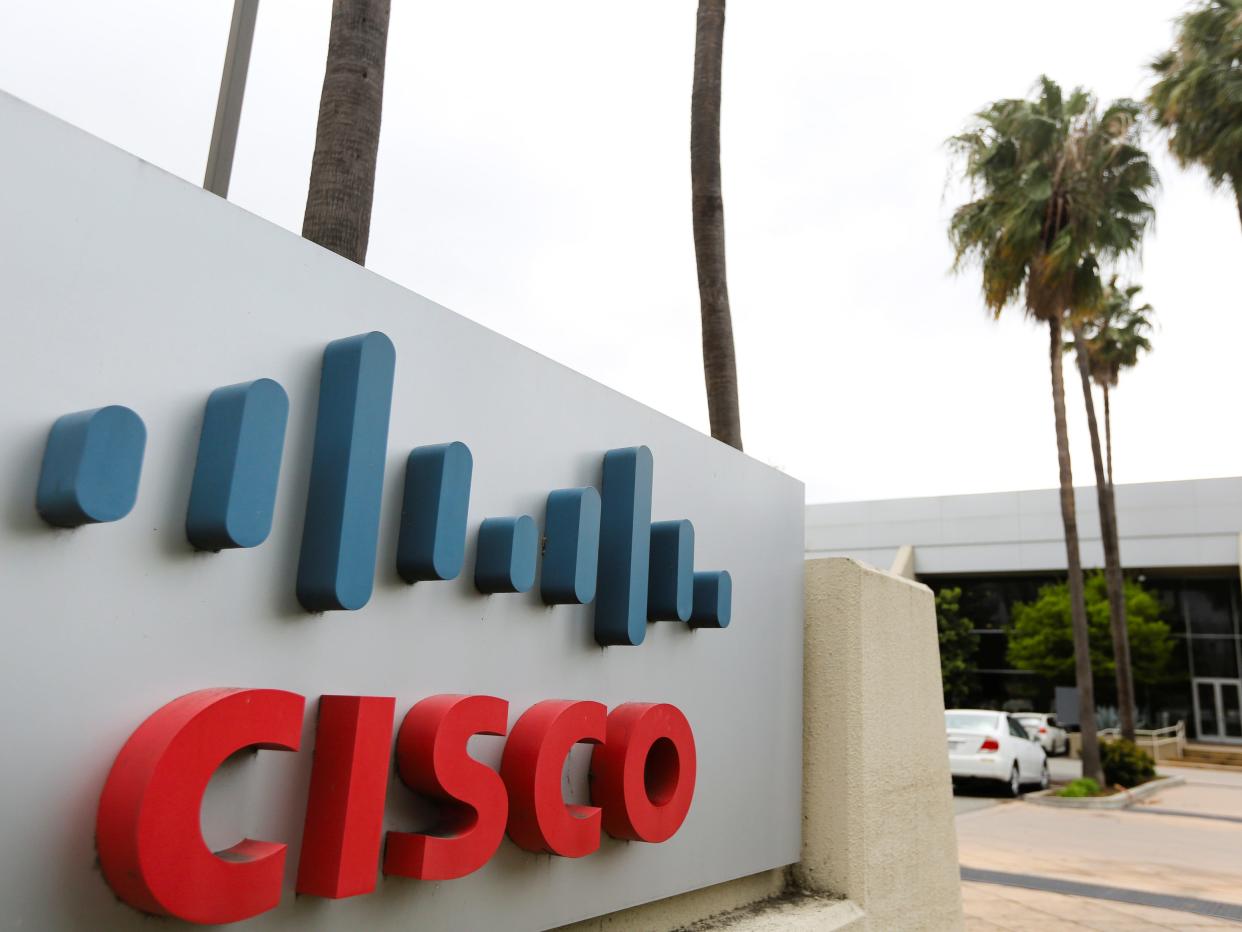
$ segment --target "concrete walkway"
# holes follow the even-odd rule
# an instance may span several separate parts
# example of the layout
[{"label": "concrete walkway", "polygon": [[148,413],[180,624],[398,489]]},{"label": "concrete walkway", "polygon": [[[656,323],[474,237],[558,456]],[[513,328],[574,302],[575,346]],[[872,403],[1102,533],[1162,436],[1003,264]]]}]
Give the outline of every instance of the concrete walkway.
[{"label": "concrete walkway", "polygon": [[1084,929],[1242,929],[1242,896],[1242,773],[1161,767],[1162,772],[1187,778],[1186,784],[1163,791],[1129,809],[1116,811],[1060,810],[1007,800],[983,807],[967,796],[971,805],[958,807],[957,823],[960,861],[964,869],[963,896],[969,930]]},{"label": "concrete walkway", "polygon": [[1125,930],[1129,932],[1151,932],[1155,930],[1236,930],[1242,927],[1238,923],[1177,911],[1035,891],[1019,888],[967,882],[962,885],[963,905],[967,932],[1047,932],[1051,930]]}]

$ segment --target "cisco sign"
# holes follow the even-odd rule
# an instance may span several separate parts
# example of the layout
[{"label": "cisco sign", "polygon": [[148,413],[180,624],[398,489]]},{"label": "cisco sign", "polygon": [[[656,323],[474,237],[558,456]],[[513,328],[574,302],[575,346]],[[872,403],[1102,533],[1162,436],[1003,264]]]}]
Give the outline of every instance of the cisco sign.
[{"label": "cisco sign", "polygon": [[[524,851],[584,858],[600,847],[601,830],[618,839],[656,843],[665,841],[678,830],[691,804],[695,780],[694,738],[686,718],[671,704],[626,703],[610,712],[598,702],[547,700],[519,716],[505,746],[499,774],[468,756],[467,740],[475,734],[506,735],[509,703],[491,696],[438,695],[418,702],[405,716],[397,736],[397,768],[406,786],[442,804],[438,822],[426,832],[388,831],[381,858],[385,875],[432,881],[459,879],[482,867],[496,853],[505,832]],[[122,900],[143,911],[203,923],[225,923],[251,918],[280,904],[286,845],[248,838],[215,854],[203,844],[199,822],[202,797],[213,772],[230,755],[248,748],[298,751],[303,715],[304,697],[274,689],[207,689],[174,700],[145,721],[124,746],[109,775],[100,800],[96,834],[102,873]],[[371,893],[376,887],[395,700],[384,696],[323,696],[319,703],[315,751],[296,886],[297,893],[332,898]],[[566,805],[560,786],[567,752],[580,741],[599,746],[592,756],[592,806]]]},{"label": "cisco sign", "polygon": [[23,182],[0,190],[0,273],[6,310],[0,353],[0,590],[4,593],[0,739],[7,763],[0,819],[0,897],[10,923],[43,930],[147,930],[153,915],[266,930],[545,929],[792,863],[800,855],[803,487],[789,477],[1,94],[0,131],[22,144],[0,148],[0,173]]},{"label": "cisco sign", "polygon": [[[465,877],[490,861],[505,833],[522,850],[576,858],[595,852],[603,830],[615,838],[659,844],[671,837],[684,821],[693,797],[696,761],[692,727],[680,710],[667,703],[624,703],[611,711],[596,701],[545,700],[528,709],[508,731],[509,704],[499,697],[449,694],[426,698],[409,709],[396,736],[397,770],[406,786],[440,803],[436,823],[424,832],[389,831],[381,846],[396,698],[330,695],[319,699],[313,762],[296,892],[338,899],[373,892],[381,853],[384,874],[438,882]],[[203,842],[198,819],[212,773],[230,756],[249,749],[299,750],[305,697],[282,690],[214,688],[183,695],[152,714],[122,747],[102,790],[95,831],[102,873],[119,897],[138,910],[203,923],[238,922],[279,905],[287,845],[248,838],[215,854]],[[640,645],[649,621],[670,620],[708,628],[727,628],[731,614],[732,580],[726,571],[693,572],[694,526],[686,519],[650,523],[654,457],[646,447],[612,450],[602,460],[602,496],[592,486],[549,493],[542,538],[532,516],[487,518],[477,530],[474,585],[481,594],[524,593],[534,585],[538,552],[544,551],[542,597],[546,604],[595,602],[595,639],[602,645]],[[362,609],[372,594],[396,354],[388,336],[375,332],[332,342],[324,352],[297,586],[298,600],[309,611]],[[288,410],[287,394],[277,381],[266,378],[211,391],[206,401],[185,525],[188,543],[203,551],[260,546],[270,534]],[[136,504],[146,440],[145,422],[128,407],[114,405],[60,416],[50,429],[36,494],[36,510],[52,526],[73,527],[121,521]],[[454,580],[463,569],[473,462],[468,446],[457,442],[418,447],[408,455],[395,570],[406,582]],[[591,743],[591,805],[566,804],[560,785],[569,750]],[[469,756],[466,742],[476,734],[508,736],[498,774]]]}]

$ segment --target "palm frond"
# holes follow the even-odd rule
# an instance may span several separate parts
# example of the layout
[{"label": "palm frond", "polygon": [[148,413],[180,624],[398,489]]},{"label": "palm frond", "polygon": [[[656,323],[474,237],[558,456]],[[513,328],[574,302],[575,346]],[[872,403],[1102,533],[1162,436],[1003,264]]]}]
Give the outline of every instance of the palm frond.
[{"label": "palm frond", "polygon": [[1137,251],[1155,216],[1151,198],[1159,184],[1157,175],[1142,145],[1142,106],[1134,100],[1120,99],[1102,109],[1094,95],[1080,87],[1067,94],[1047,76],[1040,76],[1029,99],[1008,98],[994,101],[977,112],[965,128],[947,142],[958,176],[966,183],[970,200],[952,213],[948,233],[955,253],[954,272],[976,265],[981,271],[984,303],[993,314],[1018,303],[1037,320],[1053,319],[1099,300],[1098,266]]},{"label": "palm frond", "polygon": [[1147,98],[1155,123],[1167,131],[1170,151],[1183,165],[1202,164],[1214,184],[1232,183],[1236,190],[1242,191],[1242,0],[1202,0],[1178,19],[1174,46],[1149,64],[1156,78]]},{"label": "palm frond", "polygon": [[[1142,287],[1134,284],[1122,286],[1115,277],[1097,293],[1095,302],[1087,307],[1078,317],[1092,377],[1100,385],[1117,386],[1121,370],[1135,366],[1140,354],[1150,352],[1152,347],[1148,335],[1153,330],[1152,317],[1154,310],[1150,304],[1137,305],[1137,299]],[[1076,343],[1069,342],[1066,349],[1077,349]]]}]

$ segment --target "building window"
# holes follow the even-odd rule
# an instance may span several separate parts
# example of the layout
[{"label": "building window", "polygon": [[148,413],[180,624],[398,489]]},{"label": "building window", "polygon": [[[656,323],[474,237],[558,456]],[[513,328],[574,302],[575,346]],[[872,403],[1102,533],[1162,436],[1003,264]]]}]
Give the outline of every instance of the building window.
[{"label": "building window", "polygon": [[[1185,720],[1193,735],[1242,738],[1242,596],[1237,575],[1181,576],[1130,571],[1162,604],[1162,618],[1170,627],[1176,644],[1164,680],[1140,686],[1137,696],[1142,724],[1159,727]],[[960,587],[962,615],[974,623],[979,644],[974,660],[977,673],[969,703],[980,707],[1042,710],[1051,708],[1054,684],[1038,674],[1012,670],[1006,653],[1013,604],[1036,600],[1040,587],[1064,577],[1036,574],[1021,576],[934,577],[924,579],[934,589]],[[1111,677],[1096,679],[1100,706],[1110,705]],[[1194,696],[1200,700],[1200,722],[1194,722]]]},{"label": "building window", "polygon": [[1204,580],[1186,584],[1182,593],[1182,605],[1191,635],[1233,636],[1237,634],[1232,603],[1231,581],[1221,580]]},{"label": "building window", "polygon": [[1192,669],[1195,677],[1218,678],[1238,678],[1237,644],[1235,637],[1209,637],[1197,636],[1191,638]]}]

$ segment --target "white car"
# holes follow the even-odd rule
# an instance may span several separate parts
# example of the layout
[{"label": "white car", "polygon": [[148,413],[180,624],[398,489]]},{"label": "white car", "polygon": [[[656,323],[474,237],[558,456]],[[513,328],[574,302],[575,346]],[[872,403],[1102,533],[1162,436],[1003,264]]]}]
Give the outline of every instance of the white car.
[{"label": "white car", "polygon": [[1049,756],[1055,756],[1067,753],[1069,743],[1068,732],[1058,725],[1054,715],[1047,713],[1015,713],[1013,717],[1017,719],[1031,739],[1038,742]]},{"label": "white car", "polygon": [[1010,796],[1017,797],[1024,785],[1036,785],[1041,789],[1049,787],[1050,777],[1046,753],[1039,743],[1030,739],[1019,721],[1006,713],[986,710],[946,710],[945,717],[950,772],[954,782],[970,779],[994,781],[1003,785]]}]

